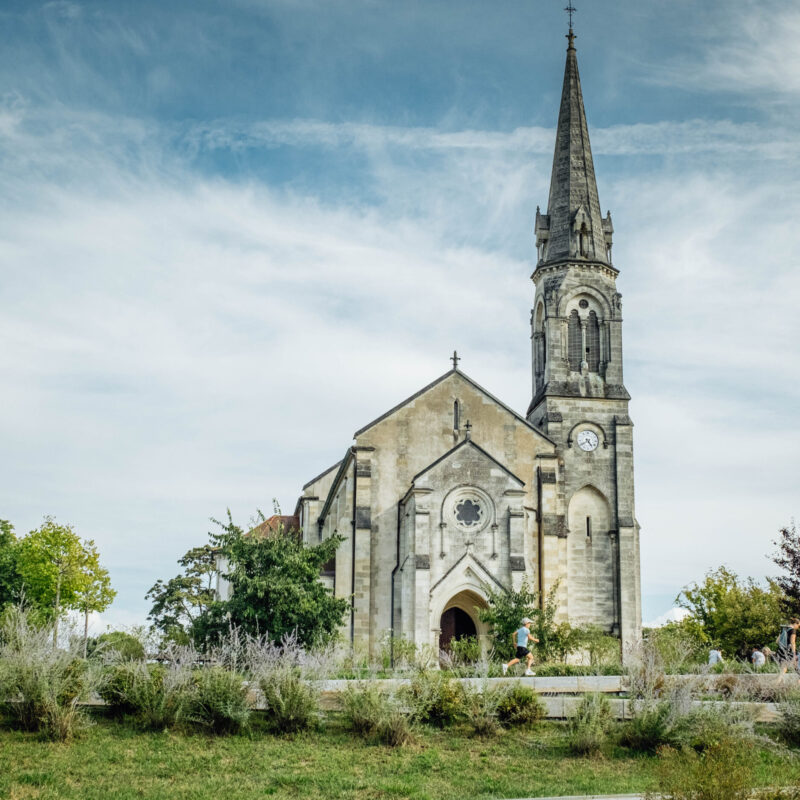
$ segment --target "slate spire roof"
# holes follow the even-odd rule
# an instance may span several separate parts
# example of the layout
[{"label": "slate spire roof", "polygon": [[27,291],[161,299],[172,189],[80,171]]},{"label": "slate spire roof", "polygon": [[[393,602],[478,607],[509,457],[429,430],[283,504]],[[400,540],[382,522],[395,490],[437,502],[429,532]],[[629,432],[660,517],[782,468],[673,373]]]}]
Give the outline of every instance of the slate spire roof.
[{"label": "slate spire roof", "polygon": [[537,208],[536,231],[540,265],[575,259],[610,263],[610,249],[612,228],[610,214],[603,220],[601,213],[574,41],[576,37],[570,27],[561,102],[558,120],[547,213],[543,216]]}]

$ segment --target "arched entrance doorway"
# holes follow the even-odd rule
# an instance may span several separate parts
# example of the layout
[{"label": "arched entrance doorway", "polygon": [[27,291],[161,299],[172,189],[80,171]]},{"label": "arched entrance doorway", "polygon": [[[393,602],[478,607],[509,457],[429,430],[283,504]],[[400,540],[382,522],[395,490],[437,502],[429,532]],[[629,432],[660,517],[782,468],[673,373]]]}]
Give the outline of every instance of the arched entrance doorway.
[{"label": "arched entrance doorway", "polygon": [[470,615],[462,609],[457,607],[453,607],[445,611],[442,615],[440,625],[441,632],[440,637],[440,649],[446,652],[450,652],[450,647],[451,641],[471,636],[476,638],[477,632],[475,623]]}]

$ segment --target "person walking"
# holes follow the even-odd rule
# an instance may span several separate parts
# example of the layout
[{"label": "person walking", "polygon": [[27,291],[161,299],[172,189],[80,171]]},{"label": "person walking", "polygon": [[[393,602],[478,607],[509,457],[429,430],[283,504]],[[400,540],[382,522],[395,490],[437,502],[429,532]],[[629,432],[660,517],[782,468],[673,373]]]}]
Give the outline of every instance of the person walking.
[{"label": "person walking", "polygon": [[785,674],[790,666],[797,671],[797,633],[800,626],[800,619],[796,618],[792,618],[789,625],[783,626],[778,639],[778,659],[781,664],[781,675]]},{"label": "person walking", "polygon": [[719,663],[724,663],[723,653],[722,649],[715,646],[709,652],[708,662],[709,666],[713,666]]},{"label": "person walking", "polygon": [[525,617],[522,621],[521,627],[511,634],[512,643],[516,645],[516,657],[511,660],[502,666],[503,675],[506,675],[510,667],[520,662],[522,658],[526,658],[526,667],[525,676],[534,676],[535,674],[532,670],[533,655],[527,646],[529,642],[537,643],[540,641],[530,633],[530,626],[533,621],[529,618]]},{"label": "person walking", "polygon": [[754,648],[751,655],[751,661],[754,667],[757,668],[763,667],[766,663],[766,656],[764,652],[758,648]]}]

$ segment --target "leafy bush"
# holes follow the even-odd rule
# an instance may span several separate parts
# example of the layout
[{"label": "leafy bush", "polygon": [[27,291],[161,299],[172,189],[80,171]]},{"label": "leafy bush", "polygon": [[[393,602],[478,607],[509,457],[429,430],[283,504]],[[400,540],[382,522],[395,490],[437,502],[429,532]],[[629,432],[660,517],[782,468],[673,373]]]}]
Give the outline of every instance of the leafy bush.
[{"label": "leafy bush", "polygon": [[639,707],[635,707],[633,717],[623,725],[621,741],[624,745],[640,752],[654,753],[661,747],[667,745],[673,741],[673,725],[674,719],[670,703],[666,701],[642,703]]},{"label": "leafy bush", "polygon": [[686,748],[679,751],[671,748],[661,749],[658,770],[658,787],[661,794],[673,800],[748,800],[753,788],[753,760],[752,751],[743,741],[733,738],[722,738],[701,752]]},{"label": "leafy bush", "polygon": [[176,666],[148,665],[143,662],[131,661],[118,664],[110,668],[99,692],[112,713],[119,716],[130,714],[141,727],[151,730],[162,730],[175,725],[186,695],[189,690],[190,674],[187,668]]},{"label": "leafy bush", "polygon": [[685,714],[678,716],[673,725],[672,738],[676,745],[701,752],[714,747],[723,742],[734,740],[752,743],[756,738],[752,714],[749,710],[723,703],[713,703],[715,704],[690,708]]},{"label": "leafy bush", "polygon": [[373,683],[360,683],[353,685],[348,685],[339,697],[339,703],[345,719],[353,731],[362,736],[367,736],[375,733],[386,710],[387,704],[387,699],[384,693]]},{"label": "leafy bush", "polygon": [[778,729],[780,734],[787,744],[793,747],[800,747],[800,693],[794,693],[779,704],[779,716]]},{"label": "leafy bush", "polygon": [[408,715],[397,703],[396,698],[382,691],[371,682],[347,687],[338,700],[345,719],[353,731],[363,737],[373,737],[389,746],[401,746],[413,740],[413,725]]},{"label": "leafy bush", "polygon": [[213,667],[194,672],[193,679],[184,693],[179,706],[179,720],[183,723],[195,726],[214,734],[230,734],[238,732],[248,724],[251,712],[247,688],[241,675],[220,667]]},{"label": "leafy bush", "polygon": [[102,634],[94,640],[89,641],[87,652],[90,657],[99,652],[105,659],[114,654],[119,661],[143,661],[147,659],[144,645],[135,635],[122,631],[112,631]]},{"label": "leafy bush", "polygon": [[319,723],[320,716],[319,705],[319,691],[313,686],[303,681],[297,668],[285,665],[279,665],[262,673],[257,680],[264,698],[269,723],[272,728],[283,733],[292,733],[314,727]]},{"label": "leafy bush", "polygon": [[383,716],[379,724],[376,732],[379,740],[383,743],[393,747],[404,745],[413,741],[413,725],[407,714],[398,708],[392,708]]},{"label": "leafy bush", "polygon": [[543,718],[546,714],[546,708],[535,692],[529,688],[518,684],[504,691],[497,704],[497,716],[501,725],[508,727],[531,725]]},{"label": "leafy bush", "polygon": [[404,695],[411,709],[411,715],[414,720],[439,727],[445,727],[452,724],[464,711],[463,693],[458,683],[439,672],[422,672],[415,677],[409,686],[405,688]]},{"label": "leafy bush", "polygon": [[581,755],[596,755],[600,753],[608,737],[609,732],[613,724],[611,708],[608,698],[599,693],[585,694],[578,707],[575,716],[570,719],[568,742],[569,748],[575,753]]},{"label": "leafy bush", "polygon": [[24,730],[41,732],[46,737],[58,740],[67,740],[76,735],[89,724],[88,718],[78,706],[79,701],[86,698],[97,682],[98,674],[82,658],[82,642],[74,637],[65,647],[53,647],[53,627],[35,625],[25,609],[13,606],[5,613],[0,634],[0,709]]},{"label": "leafy bush", "polygon": [[450,655],[455,665],[471,665],[476,663],[481,660],[481,648],[479,640],[476,636],[466,636],[458,639],[453,638],[450,643]]},{"label": "leafy bush", "polygon": [[491,736],[496,734],[500,729],[498,714],[498,705],[507,692],[506,688],[490,688],[485,683],[480,689],[468,687],[464,690],[463,707],[463,712],[468,724],[477,736]]},{"label": "leafy bush", "polygon": [[614,663],[593,665],[584,665],[568,664],[561,662],[548,662],[546,663],[537,663],[535,669],[537,677],[576,677],[602,675],[620,675],[624,673],[621,665]]}]

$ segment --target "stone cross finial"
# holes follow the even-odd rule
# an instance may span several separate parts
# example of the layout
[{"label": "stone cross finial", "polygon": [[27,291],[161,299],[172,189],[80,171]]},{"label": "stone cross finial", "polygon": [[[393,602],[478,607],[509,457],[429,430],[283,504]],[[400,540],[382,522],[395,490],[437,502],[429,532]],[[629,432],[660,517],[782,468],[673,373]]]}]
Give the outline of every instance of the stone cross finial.
[{"label": "stone cross finial", "polygon": [[467,440],[471,439],[471,430],[472,426],[470,421],[468,420],[467,419],[465,426],[465,437]]},{"label": "stone cross finial", "polygon": [[457,356],[457,352],[458,351],[454,350],[453,355],[450,359],[453,363],[453,368],[456,369],[458,368],[458,363],[461,359]]}]

